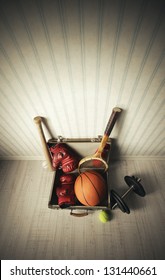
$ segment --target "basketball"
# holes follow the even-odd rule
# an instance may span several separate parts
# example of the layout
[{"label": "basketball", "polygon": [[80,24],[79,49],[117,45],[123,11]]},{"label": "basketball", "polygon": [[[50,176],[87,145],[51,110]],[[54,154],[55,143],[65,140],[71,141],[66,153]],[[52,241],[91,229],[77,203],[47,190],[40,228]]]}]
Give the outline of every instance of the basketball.
[{"label": "basketball", "polygon": [[74,188],[75,194],[77,198],[83,205],[90,206],[94,206],[98,205],[102,202],[106,195],[106,183],[103,177],[98,173],[94,171],[89,171],[91,172],[86,171],[88,172],[81,173],[77,178],[75,182]]}]

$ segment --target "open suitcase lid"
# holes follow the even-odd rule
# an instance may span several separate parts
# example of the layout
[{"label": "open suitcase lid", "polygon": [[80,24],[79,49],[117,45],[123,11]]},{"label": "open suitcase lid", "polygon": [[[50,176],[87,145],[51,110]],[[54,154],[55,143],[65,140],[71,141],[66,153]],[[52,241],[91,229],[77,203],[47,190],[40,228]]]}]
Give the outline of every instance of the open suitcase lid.
[{"label": "open suitcase lid", "polygon": [[[89,142],[93,143],[95,142],[97,143],[101,142],[102,138],[101,134],[100,136],[99,134],[98,137],[92,138],[65,138],[61,136],[56,137],[58,138],[53,138],[48,140],[48,144],[52,144],[61,142],[64,143],[82,143],[87,142],[91,143]],[[113,139],[109,138],[107,142],[110,143],[111,143],[111,140]]]},{"label": "open suitcase lid", "polygon": [[[69,145],[70,147],[76,151],[83,157],[90,155],[95,152],[98,147],[98,143],[100,143],[102,139],[102,136],[99,135],[97,138],[64,138],[61,136],[56,137],[58,138],[49,139],[47,143],[50,149],[51,146],[58,144],[56,143],[65,143]],[[110,152],[111,150],[112,140],[110,137],[107,142],[110,146]],[[108,157],[107,160],[108,162]]]}]

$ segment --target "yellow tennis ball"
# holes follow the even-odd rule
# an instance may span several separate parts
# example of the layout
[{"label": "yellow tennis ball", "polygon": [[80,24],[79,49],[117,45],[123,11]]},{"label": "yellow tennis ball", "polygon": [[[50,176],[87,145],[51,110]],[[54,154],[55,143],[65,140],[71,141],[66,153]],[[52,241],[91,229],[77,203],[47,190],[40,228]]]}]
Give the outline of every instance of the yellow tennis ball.
[{"label": "yellow tennis ball", "polygon": [[105,223],[109,221],[109,215],[107,211],[103,210],[99,213],[99,220],[103,223]]}]

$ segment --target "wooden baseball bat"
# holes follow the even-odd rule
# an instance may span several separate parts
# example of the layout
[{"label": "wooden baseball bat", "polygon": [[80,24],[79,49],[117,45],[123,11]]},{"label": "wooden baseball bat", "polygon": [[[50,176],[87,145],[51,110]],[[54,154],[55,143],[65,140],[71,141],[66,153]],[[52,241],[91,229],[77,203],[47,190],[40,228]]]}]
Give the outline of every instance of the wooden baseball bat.
[{"label": "wooden baseball bat", "polygon": [[45,155],[45,158],[48,165],[48,167],[50,171],[54,171],[54,169],[52,165],[52,162],[50,152],[46,142],[46,140],[42,127],[42,117],[38,116],[34,118],[34,121],[37,127],[41,141],[42,146],[44,155]]}]

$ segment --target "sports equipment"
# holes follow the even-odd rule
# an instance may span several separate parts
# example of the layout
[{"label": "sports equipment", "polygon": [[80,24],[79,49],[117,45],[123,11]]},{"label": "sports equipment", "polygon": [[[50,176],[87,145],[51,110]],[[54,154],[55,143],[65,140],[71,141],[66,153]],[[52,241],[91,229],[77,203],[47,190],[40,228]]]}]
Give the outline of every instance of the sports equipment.
[{"label": "sports equipment", "polygon": [[107,211],[103,210],[99,213],[99,220],[103,223],[105,223],[109,221],[109,215]]},{"label": "sports equipment", "polygon": [[75,194],[78,200],[84,205],[88,206],[92,206],[99,205],[104,199],[106,195],[106,184],[104,179],[101,174],[98,173],[94,171],[89,171],[91,172],[86,171],[88,172],[81,173],[76,179],[74,188]]},{"label": "sports equipment", "polygon": [[57,168],[62,169],[63,172],[65,173],[74,171],[78,167],[78,163],[80,159],[79,155],[68,145],[64,143],[58,143],[54,146],[50,147],[50,151],[52,152],[52,163],[54,168],[57,169]]},{"label": "sports equipment", "polygon": [[42,163],[42,167],[45,169],[49,168],[48,167],[47,161],[43,161]]},{"label": "sports equipment", "polygon": [[113,108],[112,112],[105,130],[104,135],[102,139],[98,149],[95,153],[94,155],[88,156],[84,158],[80,161],[78,167],[80,173],[83,169],[93,169],[105,172],[108,168],[108,166],[105,160],[103,160],[102,155],[102,153],[106,144],[108,140],[108,138],[113,128],[118,116],[121,111],[121,109],[117,107]]},{"label": "sports equipment", "polygon": [[48,167],[50,171],[54,171],[54,169],[52,165],[52,161],[50,151],[49,153],[49,148],[48,148],[44,134],[41,123],[42,123],[42,117],[38,116],[34,118],[34,121],[37,127],[41,141],[43,150],[48,166]]},{"label": "sports equipment", "polygon": [[71,206],[71,205],[75,205],[75,199],[74,188],[75,176],[72,174],[63,174],[65,175],[61,175],[59,179],[59,183],[56,189],[56,194],[58,198],[58,204],[61,208],[65,208]]},{"label": "sports equipment", "polygon": [[127,195],[133,191],[138,195],[142,197],[144,197],[146,193],[143,187],[140,183],[141,179],[134,176],[125,176],[124,179],[126,183],[129,187],[129,189],[121,196],[115,191],[113,190],[112,189],[110,194],[112,207],[110,208],[115,209],[117,205],[123,213],[124,212],[128,214],[130,213],[130,210],[124,200],[124,199]]}]

